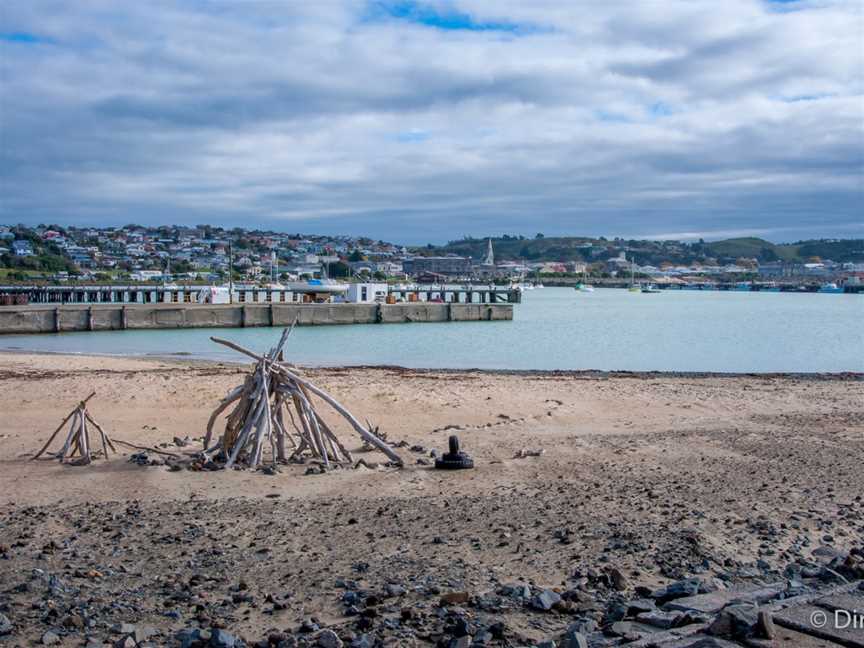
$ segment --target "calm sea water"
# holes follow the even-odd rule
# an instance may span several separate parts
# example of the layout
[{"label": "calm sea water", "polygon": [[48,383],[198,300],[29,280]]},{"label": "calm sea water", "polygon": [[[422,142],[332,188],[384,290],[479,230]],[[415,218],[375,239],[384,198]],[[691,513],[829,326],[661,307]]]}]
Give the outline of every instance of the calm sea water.
[{"label": "calm sea water", "polygon": [[[631,293],[625,290],[599,289],[593,293],[579,293],[571,289],[547,288],[526,292],[512,322],[484,322],[307,327],[295,329],[286,351],[291,361],[307,365],[389,364],[417,368],[572,369],[740,372],[813,372],[864,371],[864,295],[668,291],[658,294]],[[179,352],[200,358],[243,361],[243,356],[211,342],[208,336],[217,335],[261,351],[273,345],[281,333],[279,329],[252,328],[64,333],[59,335],[0,336],[0,349],[123,355],[169,355]]]}]

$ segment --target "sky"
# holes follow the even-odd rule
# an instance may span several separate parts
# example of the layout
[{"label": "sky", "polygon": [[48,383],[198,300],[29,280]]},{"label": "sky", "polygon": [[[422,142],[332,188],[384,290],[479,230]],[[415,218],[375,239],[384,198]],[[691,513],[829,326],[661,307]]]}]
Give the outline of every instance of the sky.
[{"label": "sky", "polygon": [[0,223],[93,225],[205,223],[309,233],[362,235],[414,244],[485,235],[580,235],[686,239],[758,236],[780,242],[811,237],[864,237],[864,17],[860,0],[551,0],[343,1],[267,0],[223,1],[4,0],[0,5]]}]

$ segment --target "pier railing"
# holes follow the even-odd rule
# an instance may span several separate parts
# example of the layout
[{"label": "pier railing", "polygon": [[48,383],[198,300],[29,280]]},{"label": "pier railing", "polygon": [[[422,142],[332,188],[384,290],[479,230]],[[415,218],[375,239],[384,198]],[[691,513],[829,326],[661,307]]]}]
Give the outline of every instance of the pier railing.
[{"label": "pier railing", "polygon": [[[208,287],[203,285],[88,285],[84,286],[62,285],[9,285],[0,287],[0,305],[50,304],[133,304],[196,303],[198,294]],[[501,286],[419,286],[406,287],[390,286],[388,292],[396,301],[413,302],[432,302],[478,304],[521,303],[521,291]],[[292,304],[318,300],[310,297],[321,293],[321,288],[311,285],[307,287],[291,286],[278,287],[234,286],[233,293],[233,303]]]}]

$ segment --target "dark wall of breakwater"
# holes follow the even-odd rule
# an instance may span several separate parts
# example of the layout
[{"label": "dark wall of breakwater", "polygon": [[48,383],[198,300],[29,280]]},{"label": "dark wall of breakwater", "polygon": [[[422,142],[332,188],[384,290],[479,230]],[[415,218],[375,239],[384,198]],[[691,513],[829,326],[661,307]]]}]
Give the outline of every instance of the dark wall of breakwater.
[{"label": "dark wall of breakwater", "polygon": [[24,334],[106,330],[289,326],[298,318],[298,325],[312,325],[513,320],[513,304],[473,304],[412,302],[392,304],[237,304],[230,305],[160,304],[141,305],[137,304],[0,306],[0,334]]}]

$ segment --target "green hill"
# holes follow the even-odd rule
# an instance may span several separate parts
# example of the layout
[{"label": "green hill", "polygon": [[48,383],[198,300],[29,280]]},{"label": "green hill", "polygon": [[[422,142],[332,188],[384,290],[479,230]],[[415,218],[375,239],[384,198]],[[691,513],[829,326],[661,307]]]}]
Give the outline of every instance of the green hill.
[{"label": "green hill", "polygon": [[[708,242],[653,241],[576,237],[545,237],[529,238],[506,235],[492,238],[496,260],[508,260],[534,262],[553,261],[601,261],[617,255],[622,251],[639,263],[656,265],[663,262],[681,263],[686,264],[707,259],[715,259],[721,262],[741,258],[756,258],[762,263],[777,261],[805,262],[813,257],[841,262],[851,261],[864,262],[864,239],[835,240],[812,240],[786,244],[777,244],[755,237],[746,237]],[[428,246],[411,250],[417,254],[429,256],[450,254],[482,259],[486,254],[487,239],[467,237],[441,246]]]}]

